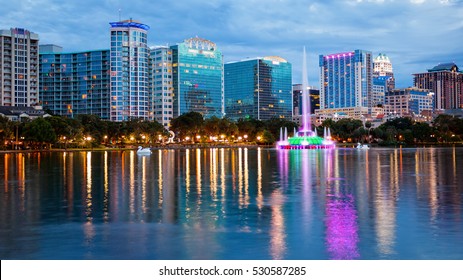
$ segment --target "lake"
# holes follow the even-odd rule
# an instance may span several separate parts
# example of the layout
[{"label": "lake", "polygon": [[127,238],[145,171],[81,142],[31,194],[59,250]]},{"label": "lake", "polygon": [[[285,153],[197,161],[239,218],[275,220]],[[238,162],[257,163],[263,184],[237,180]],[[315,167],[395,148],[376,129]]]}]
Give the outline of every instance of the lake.
[{"label": "lake", "polygon": [[85,151],[0,154],[0,259],[277,259],[463,259],[463,148],[413,148],[407,149],[373,148],[369,150],[344,149],[324,150],[279,150],[267,148],[154,149],[151,156],[138,156],[135,151]]}]

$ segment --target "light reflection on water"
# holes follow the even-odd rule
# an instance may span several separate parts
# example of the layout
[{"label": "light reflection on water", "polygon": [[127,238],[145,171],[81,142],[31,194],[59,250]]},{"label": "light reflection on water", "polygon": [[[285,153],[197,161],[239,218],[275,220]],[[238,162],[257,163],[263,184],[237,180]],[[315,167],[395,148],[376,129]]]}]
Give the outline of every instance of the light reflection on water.
[{"label": "light reflection on water", "polygon": [[5,259],[463,259],[463,240],[462,179],[463,148],[393,149],[373,149],[361,152],[354,149],[283,151],[258,148],[212,149],[155,150],[151,156],[139,156],[133,151],[101,151],[0,154],[0,164],[2,188],[0,194],[0,258]]}]

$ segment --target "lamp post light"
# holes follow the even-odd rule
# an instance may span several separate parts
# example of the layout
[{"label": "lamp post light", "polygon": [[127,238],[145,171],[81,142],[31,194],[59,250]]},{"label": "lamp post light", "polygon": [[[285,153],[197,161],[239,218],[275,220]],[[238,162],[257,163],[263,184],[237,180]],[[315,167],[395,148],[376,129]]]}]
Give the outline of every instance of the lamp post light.
[{"label": "lamp post light", "polygon": [[247,141],[248,135],[246,134],[242,137],[244,137],[245,141]]}]

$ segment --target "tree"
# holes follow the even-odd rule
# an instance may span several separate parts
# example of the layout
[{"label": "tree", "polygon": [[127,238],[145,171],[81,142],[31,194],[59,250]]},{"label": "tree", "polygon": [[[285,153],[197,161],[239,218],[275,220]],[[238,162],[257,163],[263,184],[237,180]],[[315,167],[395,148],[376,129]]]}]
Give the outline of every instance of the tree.
[{"label": "tree", "polygon": [[93,146],[99,145],[102,141],[104,136],[105,128],[105,123],[96,115],[78,115],[77,119],[79,120],[81,124],[83,129],[84,137],[91,137],[92,145]]},{"label": "tree", "polygon": [[418,122],[412,125],[412,133],[417,142],[424,142],[429,141],[430,138],[432,133],[432,130],[428,123]]},{"label": "tree", "polygon": [[267,130],[262,130],[264,131],[259,132],[257,138],[258,136],[258,143],[262,143],[267,145],[272,144],[275,142],[275,139],[272,133]]},{"label": "tree", "polygon": [[350,138],[355,138],[354,131],[362,127],[363,127],[363,125],[362,121],[348,118],[344,118],[346,119],[341,119],[335,123],[333,129],[332,134],[337,136],[338,137],[340,141],[348,140]]},{"label": "tree", "polygon": [[265,121],[264,122],[265,127],[273,136],[273,138],[278,139],[279,137],[280,129],[282,128],[286,128],[290,132],[298,128],[298,125],[294,122],[281,118],[274,117],[270,119]]},{"label": "tree", "polygon": [[43,118],[37,118],[32,121],[26,124],[24,134],[26,140],[33,142],[36,144],[40,144],[40,149],[42,149],[44,144],[49,144],[51,147],[51,144],[56,142],[56,135],[54,130],[51,124]]},{"label": "tree", "polygon": [[1,141],[0,145],[4,148],[6,147],[5,142],[13,138],[14,136],[14,123],[10,121],[7,117],[1,116],[0,117],[0,141]]},{"label": "tree", "polygon": [[264,124],[262,121],[251,118],[240,118],[236,124],[238,128],[238,133],[241,135],[247,135],[249,140],[250,139],[255,139],[258,131],[265,129],[264,128]]},{"label": "tree", "polygon": [[189,112],[171,120],[171,130],[175,132],[177,136],[181,139],[187,136],[194,138],[195,135],[199,135],[203,129],[204,121],[203,117],[200,113],[196,112]]}]

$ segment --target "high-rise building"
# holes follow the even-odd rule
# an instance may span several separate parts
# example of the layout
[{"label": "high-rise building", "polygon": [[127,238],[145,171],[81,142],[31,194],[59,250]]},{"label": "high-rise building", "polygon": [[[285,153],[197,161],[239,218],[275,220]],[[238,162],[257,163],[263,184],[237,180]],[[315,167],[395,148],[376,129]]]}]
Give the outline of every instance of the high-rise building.
[{"label": "high-rise building", "polygon": [[39,35],[22,28],[12,28],[9,30],[0,30],[0,106],[39,106],[38,55],[38,49]]},{"label": "high-rise building", "polygon": [[397,89],[390,91],[386,93],[386,103],[392,115],[401,117],[408,116],[412,117],[421,115],[425,112],[431,112],[433,109],[434,103],[433,105],[434,100],[433,93],[426,89],[410,88],[403,89]]},{"label": "high-rise building", "polygon": [[373,63],[373,75],[376,76],[394,76],[393,73],[393,69],[392,64],[388,56],[385,54],[380,53],[374,60]]},{"label": "high-rise building", "polygon": [[386,77],[388,78],[382,78],[386,83],[386,91],[390,91],[394,89],[395,87],[395,81],[392,64],[388,56],[385,54],[380,53],[374,60],[373,63],[373,78]]},{"label": "high-rise building", "polygon": [[431,69],[429,69],[427,73],[422,73],[414,74],[414,86],[421,89],[428,89],[434,93],[435,103],[434,101],[435,109],[439,110],[448,109],[459,109],[463,108],[463,74],[455,63],[443,63],[445,64],[440,64]]},{"label": "high-rise building", "polygon": [[[385,104],[385,95],[393,78],[389,76],[379,76],[373,78],[373,83],[371,96],[370,100],[371,102],[370,103],[372,107]],[[392,90],[394,89],[389,89]]]},{"label": "high-rise building", "polygon": [[[302,109],[303,99],[302,93],[303,85],[301,84],[294,84],[292,89],[293,99],[292,97],[293,107],[293,115],[292,120],[299,125],[303,124],[302,123],[303,107]],[[320,90],[309,87],[308,92],[310,99],[310,110],[309,114],[312,115],[316,112],[314,111],[320,109]]]},{"label": "high-rise building", "polygon": [[[372,55],[370,51],[356,50],[351,52],[341,53],[326,55],[320,55],[319,60],[321,82],[320,89],[320,109],[330,109],[371,107],[372,77],[373,68],[372,67]],[[364,111],[362,110],[354,110],[357,111]]]},{"label": "high-rise building", "polygon": [[248,118],[252,118],[260,120],[267,120],[275,117],[291,120],[292,116],[292,68],[291,64],[281,57],[275,56],[270,56],[262,58],[248,59],[236,62],[232,62],[225,64],[225,86],[226,108],[226,116],[231,119]]},{"label": "high-rise building", "polygon": [[173,117],[173,87],[172,64],[172,50],[168,47],[161,46],[151,48],[150,61],[150,114],[152,114],[151,119],[155,120],[160,123],[166,128],[170,126],[170,121]]},{"label": "high-rise building", "polygon": [[97,115],[102,119],[109,120],[110,103],[109,60],[109,50],[98,50],[64,53],[61,47],[54,45],[40,45],[40,52],[39,56],[40,66],[40,96],[44,109],[49,109],[53,114],[70,117],[74,117],[78,115],[87,114]]},{"label": "high-rise building", "polygon": [[110,23],[111,44],[110,53],[111,88],[110,95],[110,120],[115,121],[121,121],[128,120],[133,118],[146,120],[150,118],[149,111],[149,73],[148,69],[149,65],[149,49],[147,43],[147,38],[149,26],[131,19],[122,21]]},{"label": "high-rise building", "polygon": [[223,75],[223,55],[214,42],[197,37],[188,39],[181,43],[171,46],[172,54],[173,90],[174,90],[173,103],[173,116],[177,117],[185,113],[192,111],[201,113],[206,118],[214,116],[219,117],[223,117],[224,113],[224,98]]},{"label": "high-rise building", "polygon": [[[293,93],[293,117],[297,116],[302,114],[302,84],[294,84],[292,89]],[[315,110],[319,109],[320,107],[320,92],[318,89],[312,88],[309,87],[308,91],[310,98],[310,110],[309,114],[314,114]]]}]

